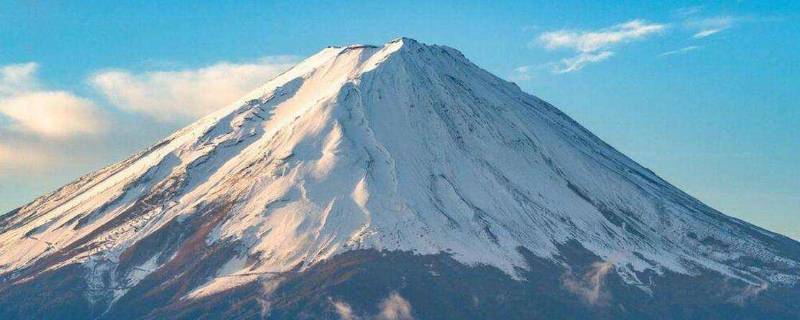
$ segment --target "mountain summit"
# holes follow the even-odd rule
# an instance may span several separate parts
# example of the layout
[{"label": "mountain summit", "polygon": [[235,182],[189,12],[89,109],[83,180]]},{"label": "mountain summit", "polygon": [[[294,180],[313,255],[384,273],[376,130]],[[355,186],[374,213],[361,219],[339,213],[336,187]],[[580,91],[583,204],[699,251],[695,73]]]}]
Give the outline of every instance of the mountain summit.
[{"label": "mountain summit", "polygon": [[609,146],[554,107],[474,65],[455,49],[400,38],[381,46],[358,45],[326,48],[234,103],[194,123],[131,158],[85,176],[0,218],[0,318],[282,318],[610,318],[800,318],[800,243],[720,213],[689,196]]}]

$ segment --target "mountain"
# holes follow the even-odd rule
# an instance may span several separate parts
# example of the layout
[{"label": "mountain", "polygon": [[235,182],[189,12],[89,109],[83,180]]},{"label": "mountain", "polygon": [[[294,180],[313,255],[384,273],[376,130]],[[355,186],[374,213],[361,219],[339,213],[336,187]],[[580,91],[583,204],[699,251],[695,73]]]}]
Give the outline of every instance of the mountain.
[{"label": "mountain", "polygon": [[89,174],[0,218],[0,319],[121,319],[210,318],[475,319],[584,319],[800,318],[800,243],[717,212],[673,186],[609,146],[554,107],[474,65],[457,50],[401,38],[380,46],[359,45],[326,48],[234,103],[198,121],[129,159]]}]

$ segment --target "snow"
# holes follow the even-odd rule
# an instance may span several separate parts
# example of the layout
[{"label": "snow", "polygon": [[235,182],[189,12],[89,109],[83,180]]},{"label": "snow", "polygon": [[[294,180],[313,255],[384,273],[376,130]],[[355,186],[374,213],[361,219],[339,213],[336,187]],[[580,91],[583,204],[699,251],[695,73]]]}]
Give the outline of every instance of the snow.
[{"label": "snow", "polygon": [[[30,265],[103,227],[133,205],[144,206],[146,212],[94,237],[82,250],[59,265],[78,262],[94,268],[102,259],[105,272],[113,272],[119,254],[174,219],[182,221],[198,212],[197,208],[212,203],[233,203],[232,209],[205,240],[209,246],[228,240],[241,240],[240,256],[232,257],[209,282],[192,292],[191,299],[260,279],[261,275],[287,271],[301,263],[305,268],[336,254],[361,248],[411,251],[420,254],[447,252],[465,264],[492,264],[516,278],[515,267],[528,268],[517,249],[521,246],[542,257],[558,260],[558,246],[574,240],[617,267],[613,269],[634,285],[643,286],[634,273],[646,270],[694,273],[688,262],[737,278],[733,270],[767,281],[793,283],[799,276],[761,268],[739,269],[731,262],[740,257],[799,265],[747,230],[776,236],[722,215],[686,195],[598,139],[555,108],[470,63],[458,50],[399,38],[379,47],[361,45],[326,48],[234,103],[181,130],[143,153],[90,175],[21,209],[0,231],[0,273],[10,273]],[[159,266],[152,260],[126,278],[133,285]],[[724,247],[699,242],[705,238],[718,240]],[[36,228],[35,238],[24,236]]]}]

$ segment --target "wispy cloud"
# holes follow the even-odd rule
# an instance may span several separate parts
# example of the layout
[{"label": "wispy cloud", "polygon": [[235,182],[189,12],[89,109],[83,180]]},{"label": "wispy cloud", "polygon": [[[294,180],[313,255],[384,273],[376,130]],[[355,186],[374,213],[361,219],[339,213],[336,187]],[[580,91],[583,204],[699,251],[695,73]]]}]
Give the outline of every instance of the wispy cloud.
[{"label": "wispy cloud", "polygon": [[137,73],[125,70],[108,70],[96,73],[90,78],[90,83],[98,90],[114,105],[126,111],[141,113],[163,122],[170,122],[197,118],[228,104],[290,67],[295,61],[294,57],[281,56],[279,57],[267,57],[253,63],[236,63],[222,62],[196,69],[184,70],[166,70]]},{"label": "wispy cloud", "polygon": [[701,48],[701,46],[688,46],[682,48],[665,52],[662,53],[658,56],[667,56],[683,54],[696,50]]},{"label": "wispy cloud", "polygon": [[594,31],[584,31],[560,30],[542,33],[537,39],[535,43],[549,50],[564,49],[569,49],[577,53],[576,56],[562,59],[554,69],[554,73],[564,73],[577,71],[589,64],[605,60],[614,55],[616,47],[626,43],[641,40],[664,31],[669,26],[665,24],[651,23],[641,19],[636,19]]},{"label": "wispy cloud", "polygon": [[769,289],[769,283],[765,282],[762,282],[756,285],[747,285],[739,294],[734,296],[728,300],[739,305],[744,305],[748,301],[757,297],[765,291]]},{"label": "wispy cloud", "polygon": [[717,16],[700,19],[694,19],[686,22],[686,26],[690,29],[695,30],[693,36],[695,39],[704,38],[713,35],[733,27],[734,25],[739,19],[732,16]]},{"label": "wispy cloud", "polygon": [[509,78],[510,80],[515,81],[527,81],[532,79],[533,77],[532,70],[537,67],[536,66],[528,65],[524,66],[521,66],[516,68],[515,67],[512,74]]},{"label": "wispy cloud", "polygon": [[643,20],[636,19],[630,21],[595,31],[574,31],[562,30],[544,33],[539,36],[538,40],[548,49],[568,48],[581,52],[592,52],[608,48],[614,45],[643,38],[666,29],[666,25],[653,23],[649,23]]},{"label": "wispy cloud", "polygon": [[581,277],[577,277],[569,272],[562,278],[562,282],[565,288],[585,299],[587,303],[594,305],[605,303],[608,297],[603,288],[606,276],[614,269],[614,264],[609,261],[595,262],[589,270]]},{"label": "wispy cloud", "polygon": [[705,7],[701,5],[695,5],[697,6],[692,6],[684,7],[673,10],[673,14],[680,17],[686,17],[696,15],[700,13],[704,10]]},{"label": "wispy cloud", "polygon": [[589,52],[582,53],[575,57],[562,59],[562,67],[557,67],[553,70],[557,73],[566,73],[580,70],[585,66],[592,63],[600,62],[609,58],[614,54],[612,51],[603,51],[595,53]]},{"label": "wispy cloud", "polygon": [[345,302],[341,301],[331,300],[331,303],[336,313],[341,320],[355,320],[360,319],[354,312],[351,306]]},{"label": "wispy cloud", "polygon": [[[578,71],[589,65],[607,60],[617,54],[623,45],[635,41],[641,41],[666,32],[690,32],[690,37],[695,41],[710,37],[736,27],[741,24],[747,23],[785,20],[781,17],[745,16],[722,15],[710,16],[703,14],[707,11],[705,6],[700,5],[679,8],[672,11],[673,21],[666,23],[649,22],[642,19],[635,19],[608,27],[595,30],[575,30],[565,29],[540,33],[533,41],[528,43],[528,47],[538,47],[553,51],[560,49],[573,51],[573,55],[536,66],[532,65],[519,66],[513,70],[509,78],[514,81],[526,81],[535,78],[536,70],[542,67],[547,67],[552,73],[561,74]],[[659,56],[669,56],[687,53],[702,48],[702,45],[687,45],[682,48],[661,53]]]}]

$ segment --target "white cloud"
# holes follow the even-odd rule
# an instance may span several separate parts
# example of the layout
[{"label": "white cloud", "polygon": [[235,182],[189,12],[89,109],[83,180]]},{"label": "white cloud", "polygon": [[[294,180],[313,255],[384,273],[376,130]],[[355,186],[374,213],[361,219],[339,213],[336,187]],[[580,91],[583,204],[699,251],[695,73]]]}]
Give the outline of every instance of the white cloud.
[{"label": "white cloud", "polygon": [[[61,173],[60,169],[71,168],[71,163],[86,162],[80,161],[74,152],[79,149],[82,142],[71,138],[93,136],[105,128],[105,118],[98,108],[90,101],[65,91],[51,90],[44,88],[36,75],[38,68],[37,63],[10,64],[0,67],[0,178],[8,175],[23,174],[28,177],[35,173],[54,175]],[[70,154],[72,161],[61,161],[62,166],[53,167],[54,163],[64,159],[66,154]]]},{"label": "white cloud", "polygon": [[594,52],[607,49],[615,45],[644,38],[650,35],[663,31],[667,25],[653,23],[649,23],[643,20],[636,19],[630,21],[596,31],[572,31],[562,30],[544,33],[539,36],[538,40],[548,49],[568,48],[580,52]]},{"label": "white cloud", "polygon": [[62,139],[77,135],[99,133],[104,127],[104,122],[99,112],[91,101],[77,97],[67,92],[61,91],[35,91],[0,100],[0,112],[12,121],[9,129],[40,136],[44,138],[53,138]]},{"label": "white cloud", "polygon": [[62,139],[77,135],[98,133],[104,127],[102,114],[91,101],[84,99],[65,91],[44,90],[35,75],[39,65],[35,63],[8,65],[0,68],[0,115],[8,120],[4,127],[0,127],[0,131],[11,130],[44,138],[53,138]]},{"label": "white cloud", "polygon": [[[13,179],[16,174],[31,177],[71,176],[106,164],[139,148],[139,141],[154,139],[172,129],[176,123],[163,123],[127,117],[99,108],[102,104],[63,90],[55,90],[43,84],[37,73],[39,66],[36,62],[0,66],[0,179]],[[193,70],[134,73],[123,70],[100,72],[87,80],[119,106],[163,120],[184,119],[198,116],[204,112],[230,103],[290,66],[290,58],[275,57],[245,64],[221,63]],[[108,130],[110,121],[114,122],[114,130]]]},{"label": "white cloud", "polygon": [[696,20],[691,20],[686,22],[687,27],[695,30],[693,37],[696,38],[704,38],[731,28],[737,20],[737,18],[730,16],[716,16],[718,17],[713,17]]},{"label": "white cloud", "polygon": [[392,320],[409,320],[413,319],[411,312],[411,306],[409,302],[397,293],[393,292],[391,295],[381,302],[380,307],[381,311],[377,318],[379,319]]},{"label": "white cloud", "polygon": [[630,21],[595,31],[581,31],[561,30],[542,33],[537,39],[537,43],[550,50],[561,49],[570,49],[578,53],[574,57],[562,59],[559,65],[554,68],[554,73],[564,73],[576,71],[591,63],[599,62],[607,59],[615,53],[612,49],[622,44],[642,39],[661,32],[669,26],[664,24],[650,23],[640,19]]},{"label": "white cloud", "polygon": [[[99,103],[67,91],[50,89],[37,76],[39,65],[34,62],[0,66],[0,176],[19,174],[55,175],[70,172],[76,173],[104,164],[115,157],[128,154],[141,138],[149,139],[175,124],[136,120],[119,117],[98,107]],[[167,120],[195,117],[211,109],[223,106],[235,100],[290,66],[290,58],[275,57],[245,64],[220,63],[194,70],[133,73],[122,70],[97,73],[89,81],[119,107],[151,115],[154,119]],[[113,131],[106,130],[113,119],[115,126]],[[144,132],[133,127],[147,127]]]},{"label": "white cloud", "polygon": [[0,100],[4,97],[11,96],[23,92],[31,91],[38,86],[38,82],[34,75],[38,69],[38,64],[30,62],[32,63],[13,64],[0,67]]},{"label": "white cloud", "polygon": [[696,50],[702,48],[699,46],[688,46],[682,48],[665,52],[662,53],[658,56],[668,56],[673,55],[684,54],[688,52]]},{"label": "white cloud", "polygon": [[122,70],[110,70],[99,72],[91,77],[90,83],[97,89],[113,104],[124,110],[145,114],[157,120],[165,122],[198,118],[231,103],[288,68],[293,64],[294,58],[284,56],[264,58],[256,62],[239,64],[224,62],[193,70],[168,71],[153,71],[138,73]]}]

